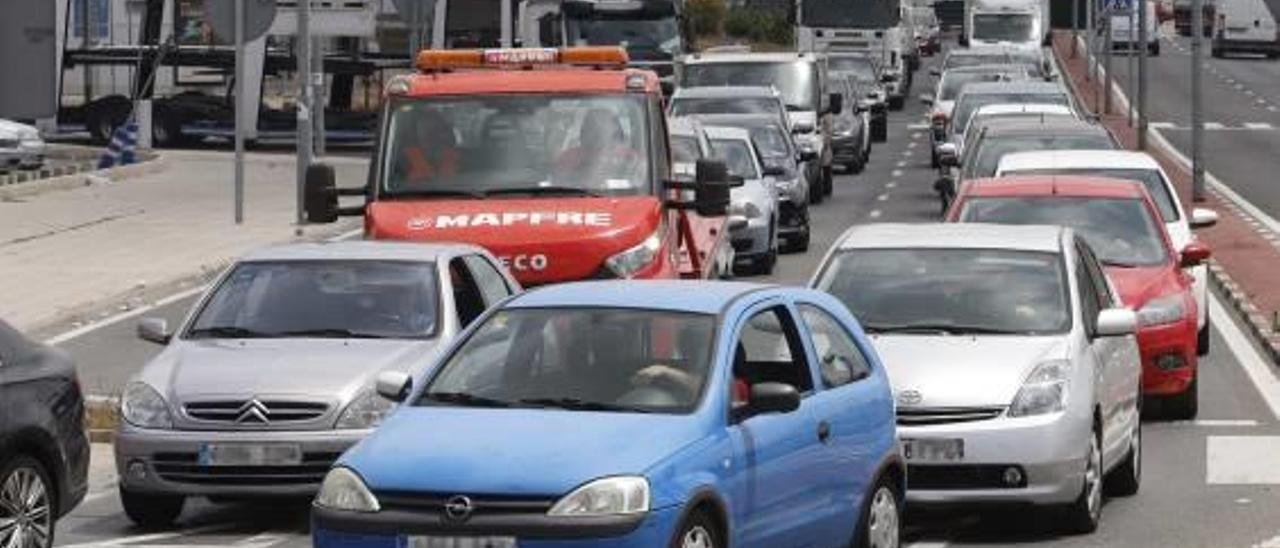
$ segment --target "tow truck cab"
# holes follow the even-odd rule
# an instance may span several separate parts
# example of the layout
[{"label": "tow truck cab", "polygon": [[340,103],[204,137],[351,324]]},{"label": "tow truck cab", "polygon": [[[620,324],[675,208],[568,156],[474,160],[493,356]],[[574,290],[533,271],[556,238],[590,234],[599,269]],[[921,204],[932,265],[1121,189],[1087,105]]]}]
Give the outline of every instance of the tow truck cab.
[{"label": "tow truck cab", "polygon": [[[716,263],[725,244],[726,212],[732,183],[723,162],[700,160],[693,180],[673,180],[667,130],[658,78],[652,71],[627,68],[628,55],[619,47],[424,51],[417,58],[417,73],[396,78],[387,84],[377,146],[365,188],[337,189],[330,166],[318,165],[309,169],[305,192],[305,209],[308,222],[333,222],[341,215],[363,215],[366,239],[468,242],[484,246],[501,259],[524,286],[594,278],[707,278],[724,269]],[[339,195],[365,197],[358,207],[340,207]]]}]

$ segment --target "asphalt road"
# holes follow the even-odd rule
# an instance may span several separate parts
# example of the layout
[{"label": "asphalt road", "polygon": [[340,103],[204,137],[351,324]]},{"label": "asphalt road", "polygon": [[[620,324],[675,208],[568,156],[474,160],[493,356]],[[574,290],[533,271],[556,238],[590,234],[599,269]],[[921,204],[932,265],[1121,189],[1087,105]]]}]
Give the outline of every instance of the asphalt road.
[{"label": "asphalt road", "polygon": [[[1045,514],[1020,510],[910,514],[905,545],[918,547],[969,546],[1040,546],[1048,548],[1098,546],[1247,548],[1280,545],[1280,494],[1271,486],[1280,484],[1280,425],[1280,383],[1219,306],[1215,313],[1214,351],[1202,364],[1201,419],[1192,423],[1148,422],[1145,426],[1145,481],[1139,496],[1108,501],[1100,530],[1091,536],[1059,537]],[[890,142],[877,144],[870,165],[862,175],[839,177],[834,197],[813,210],[813,240],[809,253],[783,256],[774,275],[764,279],[784,283],[805,283],[827,248],[851,224],[873,222],[929,222],[938,218],[921,105],[913,101],[904,112],[892,113]],[[59,544],[71,546],[296,547],[308,546],[306,504],[217,505],[193,500],[174,531],[142,531],[129,525],[111,488],[110,467],[99,463],[95,489],[88,500],[58,526]],[[62,343],[79,361],[87,389],[97,394],[111,394],[159,348],[132,338],[133,320],[129,319]],[[177,321],[191,304],[188,297],[147,312]],[[1211,483],[1224,480],[1236,483],[1228,486]],[[1249,371],[1261,381],[1252,383]]]},{"label": "asphalt road", "polygon": [[[1211,58],[1207,40],[1204,47],[1203,98],[1205,127],[1204,158],[1207,170],[1246,199],[1273,218],[1280,218],[1280,185],[1275,181],[1276,151],[1280,149],[1280,62],[1257,56],[1235,56],[1223,59]],[[1170,31],[1165,33],[1160,56],[1151,58],[1148,66],[1151,127],[1158,130],[1188,158],[1191,152],[1191,59],[1190,38],[1177,36]],[[1136,92],[1129,87],[1127,57],[1119,52],[1113,60],[1118,82],[1131,100],[1137,101]]]}]

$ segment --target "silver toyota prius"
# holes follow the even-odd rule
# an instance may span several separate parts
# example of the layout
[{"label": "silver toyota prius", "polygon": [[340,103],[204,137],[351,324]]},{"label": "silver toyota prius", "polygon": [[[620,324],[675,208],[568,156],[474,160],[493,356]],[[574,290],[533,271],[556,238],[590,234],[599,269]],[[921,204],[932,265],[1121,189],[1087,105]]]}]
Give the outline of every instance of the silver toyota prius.
[{"label": "silver toyota prius", "polygon": [[335,458],[371,431],[395,405],[375,392],[376,376],[385,370],[420,374],[445,344],[484,311],[520,289],[489,252],[469,245],[356,242],[298,244],[262,249],[243,257],[214,283],[181,326],[172,332],[162,319],[143,319],[137,328],[141,338],[167,346],[129,382],[121,398],[121,421],[114,444],[122,505],[129,518],[142,526],[164,526],[178,518],[188,496],[229,499],[313,495]]},{"label": "silver toyota prius", "polygon": [[1141,475],[1140,362],[1135,337],[1136,313],[1124,308],[1090,248],[1069,229],[1059,227],[938,224],[900,225],[857,225],[840,237],[810,284],[840,298],[861,321],[886,365],[895,393],[899,431],[908,465],[908,502],[919,504],[1014,502],[1050,506],[1065,513],[1058,522],[1075,532],[1092,532],[1097,526],[1105,490],[1116,495],[1136,494]]}]

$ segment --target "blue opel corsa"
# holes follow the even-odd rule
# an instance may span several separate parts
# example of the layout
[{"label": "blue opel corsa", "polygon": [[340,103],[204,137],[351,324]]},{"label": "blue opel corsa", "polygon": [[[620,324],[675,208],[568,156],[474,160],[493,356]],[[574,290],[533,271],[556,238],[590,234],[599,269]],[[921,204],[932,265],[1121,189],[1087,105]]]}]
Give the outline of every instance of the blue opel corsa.
[{"label": "blue opel corsa", "polygon": [[326,477],[313,506],[313,539],[316,547],[473,548],[630,547],[898,547],[905,474],[895,433],[894,408],[885,370],[854,317],[828,294],[808,289],[721,282],[576,282],[544,288],[512,298],[481,317],[422,379],[389,372],[377,380],[380,394],[406,403],[375,432],[345,454]]}]

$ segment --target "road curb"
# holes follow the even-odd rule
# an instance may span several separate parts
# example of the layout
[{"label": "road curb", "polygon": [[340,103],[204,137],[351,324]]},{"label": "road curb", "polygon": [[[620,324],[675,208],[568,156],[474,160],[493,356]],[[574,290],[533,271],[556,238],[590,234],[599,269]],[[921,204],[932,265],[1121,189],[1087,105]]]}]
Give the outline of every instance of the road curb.
[{"label": "road curb", "polygon": [[1220,290],[1226,301],[1238,317],[1243,319],[1249,335],[1255,339],[1273,362],[1280,365],[1280,333],[1271,324],[1271,320],[1251,302],[1247,293],[1241,286],[1234,281],[1223,266],[1217,260],[1210,260],[1208,268],[1211,284]]},{"label": "road curb", "polygon": [[78,166],[67,166],[54,171],[65,173],[55,176],[22,180],[0,184],[0,201],[16,200],[50,192],[66,190],[99,184],[118,182],[164,171],[169,166],[168,161],[163,155],[153,154],[147,159],[131,165],[105,169],[78,170]]}]

